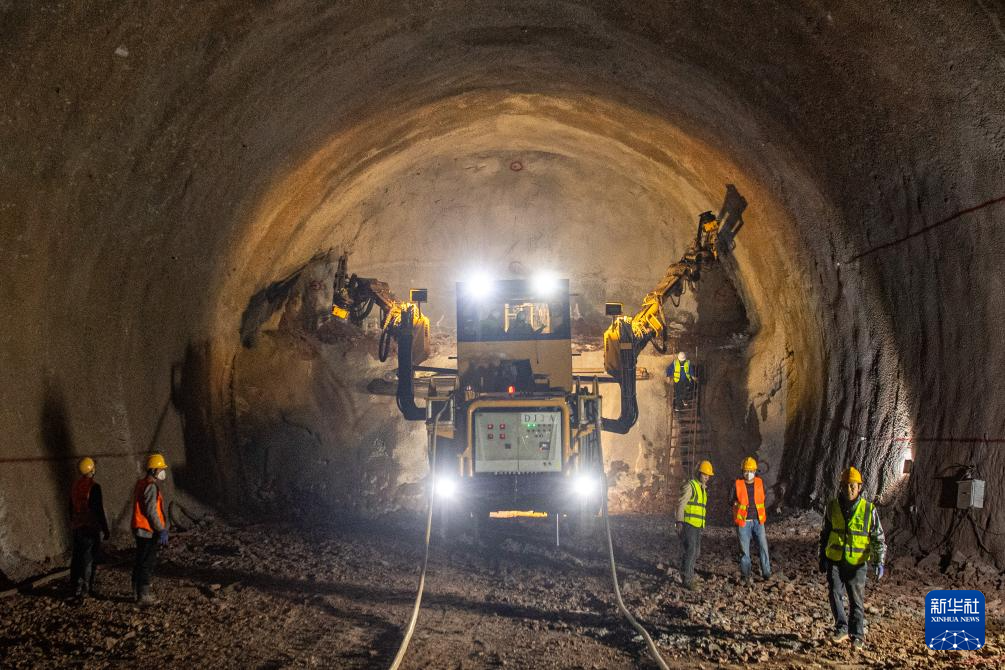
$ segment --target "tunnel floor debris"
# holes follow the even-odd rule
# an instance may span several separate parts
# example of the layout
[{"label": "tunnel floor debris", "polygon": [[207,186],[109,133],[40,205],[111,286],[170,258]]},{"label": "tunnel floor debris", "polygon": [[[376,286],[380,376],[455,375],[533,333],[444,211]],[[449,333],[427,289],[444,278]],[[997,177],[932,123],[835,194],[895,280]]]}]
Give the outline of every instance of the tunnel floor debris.
[{"label": "tunnel floor debris", "polygon": [[[138,660],[168,667],[307,667],[382,668],[388,665],[397,648],[414,597],[421,546],[421,520],[406,515],[304,528],[273,524],[234,527],[215,522],[175,536],[162,558],[154,588],[162,603],[142,611],[129,601],[129,563],[100,566],[98,596],[77,607],[67,602],[64,584],[55,583],[5,600],[0,621],[0,657],[5,667],[117,666]],[[682,591],[675,567],[677,548],[666,517],[614,517],[612,521],[625,601],[647,627],[669,663],[683,667],[852,668],[1002,667],[1005,663],[1004,575],[965,568],[953,577],[904,558],[893,560],[886,581],[867,585],[868,648],[862,652],[828,642],[831,623],[823,578],[816,573],[817,515],[806,513],[768,526],[775,578],[749,588],[737,582],[734,533],[729,528],[710,528],[704,540],[697,592]],[[415,668],[634,668],[651,666],[642,639],[616,614],[598,523],[594,536],[567,523],[560,548],[554,548],[554,525],[547,520],[514,519],[497,522],[476,541],[472,533],[435,541],[422,614],[405,666]],[[988,602],[987,646],[977,652],[932,652],[924,646],[923,601],[928,589],[954,587],[983,589]]]}]

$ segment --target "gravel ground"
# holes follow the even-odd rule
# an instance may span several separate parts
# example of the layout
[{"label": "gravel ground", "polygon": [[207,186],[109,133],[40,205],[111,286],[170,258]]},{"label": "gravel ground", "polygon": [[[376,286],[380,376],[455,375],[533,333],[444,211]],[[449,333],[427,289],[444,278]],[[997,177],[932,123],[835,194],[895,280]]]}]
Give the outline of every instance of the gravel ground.
[{"label": "gravel ground", "polygon": [[[100,596],[75,606],[65,601],[66,585],[57,583],[0,601],[0,664],[4,667],[108,667],[137,664],[168,667],[318,667],[387,668],[396,651],[413,603],[421,554],[422,519],[400,516],[369,522],[352,521],[326,527],[297,528],[286,525],[228,526],[213,522],[173,537],[158,569],[155,590],[162,603],[143,610],[129,602],[129,553],[118,554],[125,562],[100,567]],[[966,565],[942,574],[907,559],[894,560],[885,581],[867,585],[868,648],[861,652],[826,641],[831,625],[823,577],[815,572],[817,516],[810,513],[768,526],[775,577],[748,588],[736,582],[735,537],[729,528],[710,528],[704,537],[697,592],[682,591],[676,569],[677,542],[668,534],[669,520],[661,517],[613,517],[612,523],[625,600],[674,667],[885,667],[1005,667],[1002,596],[1003,575]],[[546,520],[498,520],[476,540],[472,533],[434,541],[423,608],[405,666],[411,668],[651,668],[642,639],[616,613],[599,522],[593,534],[570,526],[559,549],[554,547],[554,526]],[[923,598],[930,588],[981,588],[988,600],[988,645],[978,653],[929,652],[924,645]]]}]

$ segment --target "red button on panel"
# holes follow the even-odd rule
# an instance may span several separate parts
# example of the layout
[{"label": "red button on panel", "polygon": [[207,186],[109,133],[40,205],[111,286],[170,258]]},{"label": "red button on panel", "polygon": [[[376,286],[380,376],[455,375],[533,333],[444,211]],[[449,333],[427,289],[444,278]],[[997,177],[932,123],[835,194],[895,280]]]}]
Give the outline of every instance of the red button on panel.
[{"label": "red button on panel", "polygon": [[500,423],[499,427],[501,430],[505,430],[506,426],[505,423]]},{"label": "red button on panel", "polygon": [[505,434],[501,433],[500,435],[500,439],[504,439],[506,438]]},{"label": "red button on panel", "polygon": [[489,423],[488,425],[487,423],[487,429],[491,430],[492,428],[493,430],[493,424]]},{"label": "red button on panel", "polygon": [[488,435],[488,439],[493,439],[493,434],[489,433]]}]

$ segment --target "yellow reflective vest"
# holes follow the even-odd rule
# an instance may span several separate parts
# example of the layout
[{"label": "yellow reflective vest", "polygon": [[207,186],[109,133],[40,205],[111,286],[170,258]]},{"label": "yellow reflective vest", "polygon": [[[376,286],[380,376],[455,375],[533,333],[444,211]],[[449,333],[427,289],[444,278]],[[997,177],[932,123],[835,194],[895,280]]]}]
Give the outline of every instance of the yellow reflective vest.
[{"label": "yellow reflective vest", "polygon": [[684,522],[697,528],[703,528],[706,524],[706,514],[707,490],[697,481],[693,479],[689,481],[692,493],[691,498],[686,505],[684,509]]},{"label": "yellow reflective vest", "polygon": [[690,359],[683,362],[683,367],[680,360],[675,360],[673,364],[673,379],[674,383],[680,382],[682,366],[685,377],[690,381],[694,381],[690,371]]},{"label": "yellow reflective vest", "polygon": [[868,560],[874,505],[861,497],[856,502],[846,526],[839,502],[836,498],[829,503],[828,514],[831,528],[827,541],[825,556],[832,561],[843,561],[853,566],[861,565]]}]

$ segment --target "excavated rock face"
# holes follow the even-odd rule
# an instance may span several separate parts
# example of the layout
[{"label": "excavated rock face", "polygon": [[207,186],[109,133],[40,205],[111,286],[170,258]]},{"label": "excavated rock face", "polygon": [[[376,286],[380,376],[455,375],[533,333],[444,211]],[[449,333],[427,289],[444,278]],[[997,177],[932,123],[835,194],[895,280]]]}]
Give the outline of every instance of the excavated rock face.
[{"label": "excavated rock face", "polygon": [[[918,551],[1005,558],[1003,495],[1005,415],[998,394],[1005,284],[1000,267],[1005,166],[1005,17],[988,3],[841,6],[679,6],[662,2],[441,2],[248,5],[224,1],[140,8],[3,4],[0,206],[3,305],[0,423],[0,570],[13,579],[38,569],[66,550],[65,493],[77,455],[96,454],[110,514],[124,524],[130,486],[148,450],[163,450],[173,466],[172,494],[295,514],[322,508],[373,510],[414,502],[424,467],[423,430],[400,420],[390,399],[368,393],[367,383],[388,370],[375,361],[373,335],[319,330],[316,315],[327,299],[325,253],[349,251],[353,271],[385,280],[402,296],[409,286],[428,286],[437,344],[433,364],[450,364],[454,282],[476,267],[513,277],[545,265],[573,281],[584,347],[603,325],[602,302],[619,299],[631,310],[692,238],[698,212],[743,209],[736,250],[672,319],[716,375],[706,382],[722,497],[742,455],[757,454],[776,504],[809,505],[833,493],[840,470],[853,463],[865,472],[868,493],[904,510],[897,523]],[[640,389],[643,418],[632,434],[610,443],[609,458],[619,476],[615,500],[629,509],[653,492],[666,425],[665,357],[643,360],[657,378]],[[984,510],[961,515],[940,507],[939,488],[962,464],[989,482]],[[906,482],[900,464],[908,455],[915,463]]]}]

